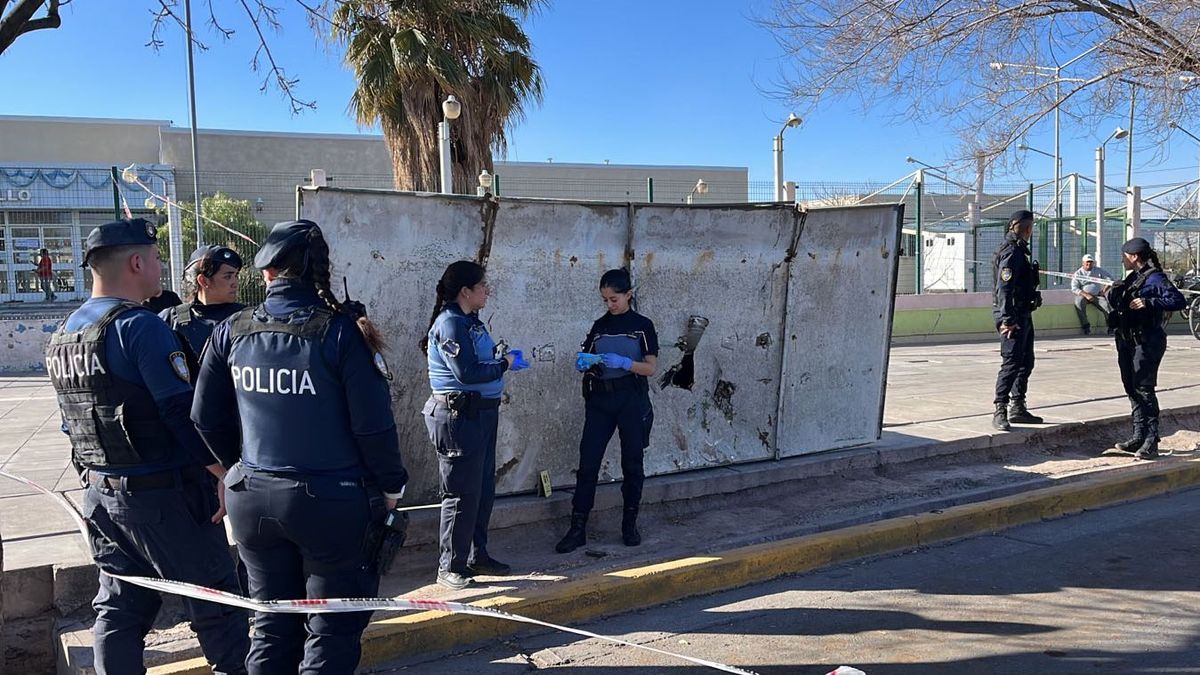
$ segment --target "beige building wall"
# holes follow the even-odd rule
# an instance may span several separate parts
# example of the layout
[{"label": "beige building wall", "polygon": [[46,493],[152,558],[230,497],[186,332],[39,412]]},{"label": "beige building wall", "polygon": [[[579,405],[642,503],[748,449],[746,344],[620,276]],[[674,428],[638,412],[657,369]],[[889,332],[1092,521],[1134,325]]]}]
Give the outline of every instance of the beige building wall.
[{"label": "beige building wall", "polygon": [[159,128],[170,125],[170,121],[142,120],[110,120],[44,117],[0,116],[0,164],[35,164],[42,166],[70,167],[101,164],[126,166],[131,163],[153,164],[159,162]]}]

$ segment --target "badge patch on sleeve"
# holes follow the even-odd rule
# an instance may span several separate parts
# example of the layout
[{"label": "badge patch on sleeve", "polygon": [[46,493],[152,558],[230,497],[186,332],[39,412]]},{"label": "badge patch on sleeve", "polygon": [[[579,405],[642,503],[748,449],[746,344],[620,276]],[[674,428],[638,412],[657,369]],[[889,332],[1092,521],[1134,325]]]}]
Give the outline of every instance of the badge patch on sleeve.
[{"label": "badge patch on sleeve", "polygon": [[447,339],[441,343],[440,348],[444,354],[452,358],[457,356],[460,352],[460,345],[455,341],[451,339]]},{"label": "badge patch on sleeve", "polygon": [[189,382],[189,373],[187,361],[183,352],[179,351],[175,351],[170,354],[168,358],[172,369],[179,378],[185,382]]},{"label": "badge patch on sleeve", "polygon": [[1000,277],[1001,281],[1007,282],[1012,279],[1012,272],[1010,268],[1006,267],[1001,270]]},{"label": "badge patch on sleeve", "polygon": [[384,357],[381,352],[376,352],[373,357],[374,365],[384,378],[390,381],[393,377],[389,369]]}]

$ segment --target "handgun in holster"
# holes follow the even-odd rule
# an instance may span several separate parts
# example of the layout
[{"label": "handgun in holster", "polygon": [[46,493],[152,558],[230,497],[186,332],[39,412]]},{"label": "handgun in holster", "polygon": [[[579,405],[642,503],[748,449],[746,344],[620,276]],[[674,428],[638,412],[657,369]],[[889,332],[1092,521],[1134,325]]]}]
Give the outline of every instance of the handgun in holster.
[{"label": "handgun in holster", "polygon": [[371,523],[368,529],[366,547],[366,567],[379,576],[386,575],[405,541],[408,524],[408,513],[398,509],[392,509],[387,512],[382,520]]}]

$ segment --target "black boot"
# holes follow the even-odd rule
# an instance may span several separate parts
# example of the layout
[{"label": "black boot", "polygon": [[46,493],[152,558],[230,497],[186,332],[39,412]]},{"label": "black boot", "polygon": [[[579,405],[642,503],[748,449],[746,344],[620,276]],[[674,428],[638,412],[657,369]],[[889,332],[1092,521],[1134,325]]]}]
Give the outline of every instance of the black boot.
[{"label": "black boot", "polygon": [[1003,403],[995,403],[995,410],[992,422],[992,426],[996,429],[1002,431],[1010,431],[1011,427],[1008,420],[1007,413],[1007,406]]},{"label": "black boot", "polygon": [[568,553],[586,544],[586,525],[588,518],[588,514],[572,513],[570,526],[566,534],[556,545],[555,550],[559,553]]},{"label": "black boot", "polygon": [[637,528],[638,507],[626,507],[623,512],[622,527],[622,535],[623,543],[627,546],[638,546],[641,542],[641,535]]},{"label": "black boot", "polygon": [[1133,434],[1130,438],[1116,443],[1115,447],[1122,452],[1133,452],[1140,448],[1146,439],[1146,433],[1144,428],[1140,425],[1135,424]]},{"label": "black boot", "polygon": [[1010,403],[1007,417],[1009,422],[1023,424],[1043,424],[1044,418],[1031,414],[1027,409],[1023,400],[1015,400]]},{"label": "black boot", "polygon": [[1135,458],[1145,460],[1154,459],[1159,456],[1158,447],[1159,442],[1158,423],[1158,419],[1149,419],[1145,426],[1146,438],[1134,454]]}]

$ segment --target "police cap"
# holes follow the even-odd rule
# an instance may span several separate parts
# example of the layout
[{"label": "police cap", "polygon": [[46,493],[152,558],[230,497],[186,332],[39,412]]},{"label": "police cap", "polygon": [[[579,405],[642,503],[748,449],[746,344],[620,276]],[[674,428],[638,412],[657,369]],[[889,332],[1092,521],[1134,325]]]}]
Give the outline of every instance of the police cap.
[{"label": "police cap", "polygon": [[208,265],[200,269],[201,274],[211,274],[216,272],[220,265],[226,264],[238,269],[243,268],[243,260],[237,252],[225,246],[213,245],[206,245],[197,248],[192,254],[185,269],[189,268],[203,260],[208,259]]},{"label": "police cap", "polygon": [[1124,243],[1122,247],[1122,252],[1132,255],[1139,255],[1151,253],[1151,247],[1149,243],[1146,239],[1140,237],[1136,237]]},{"label": "police cap", "polygon": [[1019,210],[1010,215],[1010,224],[1019,223],[1025,221],[1032,221],[1035,217],[1032,211],[1026,210]]},{"label": "police cap", "polygon": [[142,217],[132,219],[125,219],[107,223],[94,228],[88,235],[84,246],[83,267],[87,266],[89,257],[97,250],[108,247],[138,245],[152,245],[157,243],[157,229],[154,224]]},{"label": "police cap", "polygon": [[317,224],[308,220],[297,220],[278,223],[274,226],[254,258],[255,267],[262,269],[270,268],[278,264],[286,254],[298,247],[306,246],[309,232],[319,228]]}]

